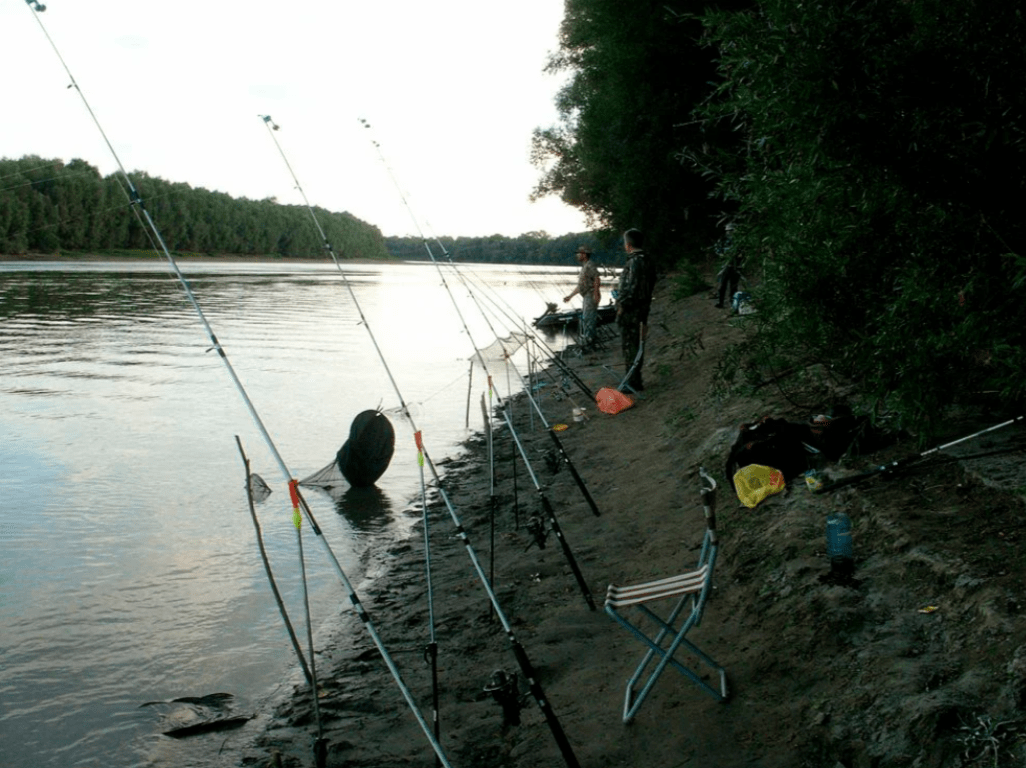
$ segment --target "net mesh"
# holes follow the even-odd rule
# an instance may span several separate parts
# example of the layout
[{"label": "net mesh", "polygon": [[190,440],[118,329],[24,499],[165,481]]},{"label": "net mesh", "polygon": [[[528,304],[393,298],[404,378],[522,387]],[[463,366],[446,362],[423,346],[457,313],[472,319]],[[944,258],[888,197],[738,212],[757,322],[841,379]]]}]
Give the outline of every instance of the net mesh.
[{"label": "net mesh", "polygon": [[329,492],[335,489],[343,489],[348,488],[349,484],[343,475],[337,461],[333,460],[332,462],[318,471],[299,481],[300,486],[315,487]]},{"label": "net mesh", "polygon": [[271,495],[272,491],[269,485],[257,474],[251,474],[249,481],[249,493],[255,502],[261,502]]},{"label": "net mesh", "polygon": [[[497,339],[489,345],[478,350],[486,365],[493,363],[502,363],[514,355],[527,341],[526,333],[513,332],[506,337]],[[477,353],[471,359],[475,362],[480,363]]]}]

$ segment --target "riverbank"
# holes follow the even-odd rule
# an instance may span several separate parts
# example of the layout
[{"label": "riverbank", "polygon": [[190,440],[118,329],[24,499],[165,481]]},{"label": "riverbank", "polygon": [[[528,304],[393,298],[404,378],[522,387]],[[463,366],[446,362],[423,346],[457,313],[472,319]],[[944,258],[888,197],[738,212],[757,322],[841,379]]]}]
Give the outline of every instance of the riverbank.
[{"label": "riverbank", "polygon": [[[717,384],[716,373],[745,334],[745,320],[716,309],[707,291],[674,302],[672,281],[662,280],[657,290],[648,343],[644,398],[617,417],[601,414],[576,388],[561,392],[553,382],[538,391],[547,419],[570,425],[559,437],[602,514],[595,516],[565,466],[548,460],[554,443],[523,402],[515,404],[516,424],[542,491],[536,490],[522,465],[513,470],[509,433],[497,430],[495,591],[516,641],[523,645],[579,765],[664,767],[943,766],[1022,764],[1026,700],[1026,594],[1023,587],[1021,452],[935,463],[891,480],[873,478],[830,494],[812,495],[800,480],[752,510],[740,505],[724,474],[724,462],[739,425],[770,414],[801,422],[843,400],[858,408],[858,394],[842,384],[812,377],[730,393]],[[567,764],[538,705],[526,696],[519,725],[504,724],[502,710],[486,689],[495,671],[520,672],[508,637],[494,616],[447,510],[431,504],[430,548],[439,672],[441,740],[452,766],[532,768]],[[727,668],[732,695],[725,705],[716,702],[674,671],[667,670],[632,725],[622,725],[623,685],[645,649],[601,610],[606,586],[677,574],[694,564],[704,528],[696,471],[701,465],[718,479],[721,544],[714,591],[702,624],[688,636]],[[389,767],[433,762],[426,739],[367,635],[346,606],[342,619],[350,627],[317,653],[329,765]],[[423,538],[366,554],[370,580],[361,598],[427,719],[431,720],[431,676],[423,652],[430,639]],[[209,737],[232,765],[313,765],[314,724],[308,689],[302,687],[231,738]],[[484,569],[489,569],[490,478],[483,439],[447,468],[446,489]],[[842,585],[827,578],[823,521],[832,510],[846,511],[854,522],[856,580]],[[549,500],[598,610],[590,610],[563,552],[551,535],[541,550],[530,533],[529,518],[541,513],[540,495]],[[617,339],[600,353],[577,361],[574,367],[591,389],[616,383],[607,367],[622,370]],[[886,447],[826,468],[835,478],[916,452],[915,444],[894,435]],[[1018,426],[967,443],[962,455],[1009,449],[1022,432]],[[1002,416],[979,411],[949,423],[951,439],[998,422]],[[572,421],[573,407],[587,407],[585,423]]]}]

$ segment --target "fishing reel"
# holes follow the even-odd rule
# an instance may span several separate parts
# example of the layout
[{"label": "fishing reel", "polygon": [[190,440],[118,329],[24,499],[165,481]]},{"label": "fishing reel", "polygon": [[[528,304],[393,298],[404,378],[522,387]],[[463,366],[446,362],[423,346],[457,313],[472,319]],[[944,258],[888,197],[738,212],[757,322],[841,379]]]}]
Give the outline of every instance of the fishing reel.
[{"label": "fishing reel", "polygon": [[532,515],[527,522],[525,527],[532,538],[532,540],[525,549],[525,551],[529,550],[531,546],[537,545],[539,549],[545,549],[548,533],[545,527],[543,519],[537,515]]},{"label": "fishing reel", "polygon": [[43,12],[46,10],[46,6],[36,0],[26,0],[26,2],[34,11],[39,12]]},{"label": "fishing reel", "polygon": [[520,725],[520,713],[522,706],[522,698],[519,691],[518,678],[516,673],[509,674],[503,670],[496,670],[491,676],[489,684],[485,686],[483,690],[491,695],[494,700],[501,706],[503,714],[503,728]]}]

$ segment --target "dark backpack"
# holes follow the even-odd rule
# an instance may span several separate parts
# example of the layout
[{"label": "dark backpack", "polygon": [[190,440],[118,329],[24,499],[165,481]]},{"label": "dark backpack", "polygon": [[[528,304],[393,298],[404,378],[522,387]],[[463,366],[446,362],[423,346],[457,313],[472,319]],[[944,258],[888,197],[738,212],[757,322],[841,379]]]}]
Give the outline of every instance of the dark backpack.
[{"label": "dark backpack", "polygon": [[811,445],[820,451],[826,461],[835,462],[851,449],[857,451],[859,439],[864,437],[869,426],[869,419],[865,416],[856,417],[847,406],[834,406],[828,414],[818,414],[809,420]]},{"label": "dark backpack", "polygon": [[733,486],[733,478],[738,469],[754,464],[768,466],[781,471],[787,481],[808,470],[808,460],[812,452],[807,446],[813,444],[810,424],[793,423],[781,418],[765,417],[758,422],[741,425],[738,436],[731,448],[726,463],[726,475]]}]

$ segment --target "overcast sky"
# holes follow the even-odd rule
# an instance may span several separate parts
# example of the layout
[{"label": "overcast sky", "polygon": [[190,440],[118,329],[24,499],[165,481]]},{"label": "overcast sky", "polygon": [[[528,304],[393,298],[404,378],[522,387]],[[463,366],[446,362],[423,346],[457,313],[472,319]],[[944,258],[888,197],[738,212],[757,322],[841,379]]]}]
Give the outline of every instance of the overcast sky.
[{"label": "overcast sky", "polygon": [[[349,212],[379,227],[385,235],[418,234],[412,217],[372,143],[374,139],[426,235],[513,235],[541,229],[553,235],[585,230],[583,215],[552,198],[532,205],[527,198],[540,173],[529,161],[531,131],[555,123],[554,96],[562,82],[541,71],[555,48],[564,4],[558,0],[525,0],[503,4],[482,0],[312,0],[268,3],[245,0],[137,0],[131,2],[51,0],[40,18],[126,168],[254,200],[272,196],[284,203],[303,202],[260,116],[268,113],[281,128],[275,135],[312,204]],[[0,0],[0,157],[83,158],[107,174],[116,169],[114,159],[25,1]]]}]

